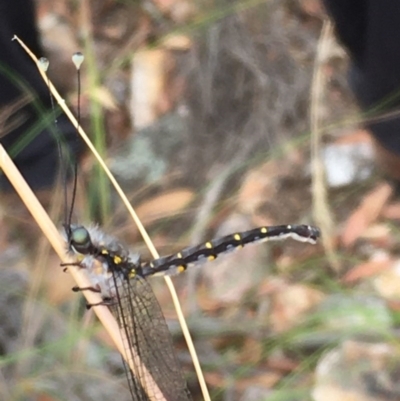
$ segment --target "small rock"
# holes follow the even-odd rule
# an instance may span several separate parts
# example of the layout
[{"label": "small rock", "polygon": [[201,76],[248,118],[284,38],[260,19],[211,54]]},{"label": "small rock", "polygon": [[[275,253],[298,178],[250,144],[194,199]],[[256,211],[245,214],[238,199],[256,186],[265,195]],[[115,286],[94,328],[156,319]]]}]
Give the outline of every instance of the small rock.
[{"label": "small rock", "polygon": [[345,186],[355,182],[366,180],[370,176],[372,169],[373,151],[371,143],[367,142],[354,142],[352,143],[348,143],[330,144],[325,147],[323,151],[323,160],[325,168],[327,183],[332,188]]}]

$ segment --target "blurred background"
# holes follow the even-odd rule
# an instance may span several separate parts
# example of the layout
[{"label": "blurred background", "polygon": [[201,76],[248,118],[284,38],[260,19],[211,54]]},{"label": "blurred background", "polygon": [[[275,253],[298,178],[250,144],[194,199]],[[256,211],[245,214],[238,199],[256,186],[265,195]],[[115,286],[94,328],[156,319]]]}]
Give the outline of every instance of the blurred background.
[{"label": "blurred background", "polygon": [[[82,51],[86,58],[82,70],[81,116],[83,125],[123,187],[162,256],[218,236],[263,225],[292,224],[316,224],[322,228],[325,240],[316,246],[288,241],[249,247],[174,278],[213,400],[400,400],[397,340],[400,280],[398,270],[400,205],[394,192],[374,166],[372,143],[348,88],[346,76],[348,61],[345,51],[337,43],[319,0],[193,0],[100,0],[96,1],[36,0],[37,23],[43,48],[50,61],[50,77],[75,112],[77,105],[76,70],[70,60],[73,52]],[[8,191],[0,194],[0,400],[30,401],[130,399],[120,357],[91,311],[86,311],[82,297],[71,292],[72,281],[16,195]],[[115,235],[146,260],[151,258],[134,224],[91,155],[85,150],[80,160],[78,199],[73,221],[99,223],[107,233]],[[177,354],[195,401],[202,397],[168,292],[162,279],[150,280],[163,309],[175,342]],[[51,189],[37,192],[58,227],[64,222],[61,184]]]}]

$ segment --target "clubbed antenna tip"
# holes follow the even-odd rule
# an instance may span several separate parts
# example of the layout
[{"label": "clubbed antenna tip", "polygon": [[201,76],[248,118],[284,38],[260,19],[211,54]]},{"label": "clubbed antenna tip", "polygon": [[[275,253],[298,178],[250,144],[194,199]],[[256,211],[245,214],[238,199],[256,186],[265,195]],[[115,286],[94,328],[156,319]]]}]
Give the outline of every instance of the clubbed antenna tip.
[{"label": "clubbed antenna tip", "polygon": [[84,56],[81,52],[77,52],[73,54],[72,59],[73,62],[77,70],[79,70],[84,60]]}]

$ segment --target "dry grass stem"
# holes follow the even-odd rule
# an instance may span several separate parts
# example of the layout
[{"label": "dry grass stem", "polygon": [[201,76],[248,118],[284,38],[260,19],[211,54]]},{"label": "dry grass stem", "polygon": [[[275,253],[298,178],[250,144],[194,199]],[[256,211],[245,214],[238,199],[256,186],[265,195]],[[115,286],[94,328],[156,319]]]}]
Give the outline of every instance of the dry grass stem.
[{"label": "dry grass stem", "polygon": [[325,178],[325,173],[321,153],[321,141],[323,133],[322,122],[320,117],[319,108],[323,101],[324,94],[326,89],[326,79],[322,68],[326,60],[325,56],[328,52],[330,44],[333,39],[333,27],[330,21],[326,20],[323,26],[317,49],[311,91],[311,109],[310,114],[311,136],[312,177],[313,211],[315,221],[321,229],[322,235],[322,241],[329,263],[336,272],[340,270],[340,263],[336,255],[333,241],[334,235],[334,224],[331,210],[330,210]]}]

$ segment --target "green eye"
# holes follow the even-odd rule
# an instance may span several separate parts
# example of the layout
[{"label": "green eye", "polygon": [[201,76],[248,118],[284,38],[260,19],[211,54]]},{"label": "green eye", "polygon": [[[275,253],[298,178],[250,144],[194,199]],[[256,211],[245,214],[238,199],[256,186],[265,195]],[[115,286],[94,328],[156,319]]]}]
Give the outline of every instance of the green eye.
[{"label": "green eye", "polygon": [[73,228],[71,229],[70,244],[71,246],[77,253],[86,254],[90,253],[92,246],[90,235],[87,229],[81,226],[79,227]]}]

